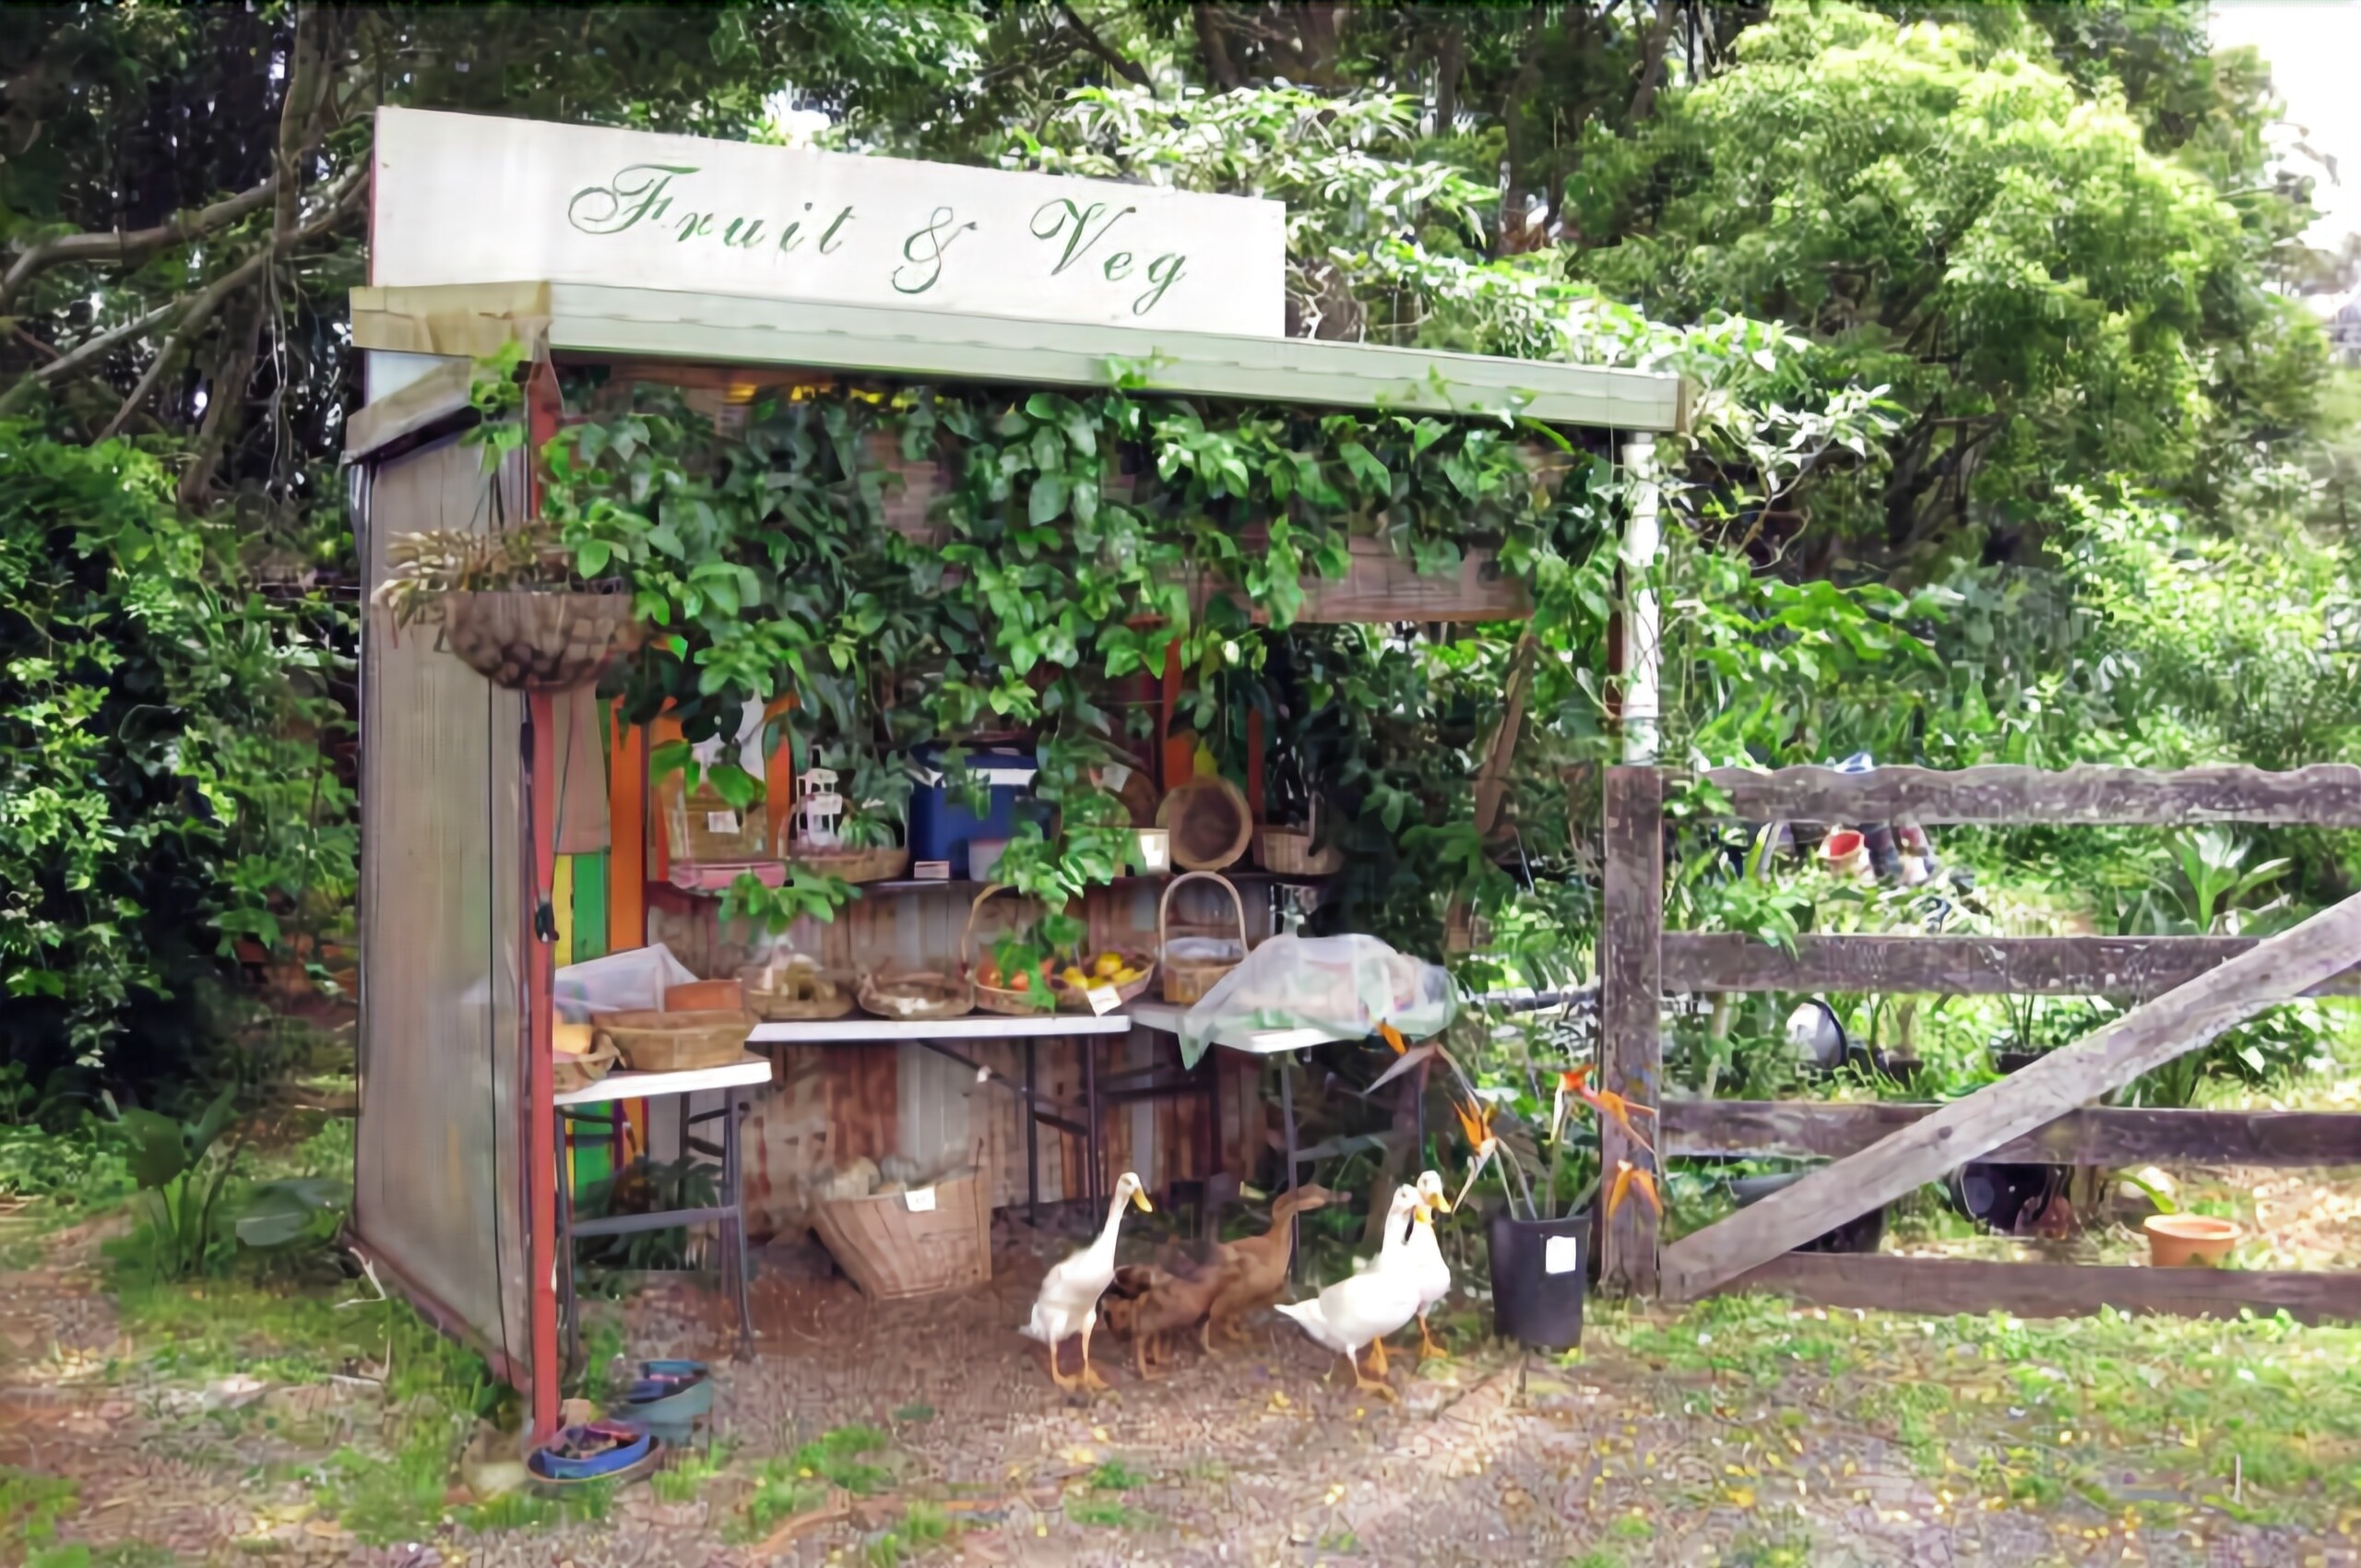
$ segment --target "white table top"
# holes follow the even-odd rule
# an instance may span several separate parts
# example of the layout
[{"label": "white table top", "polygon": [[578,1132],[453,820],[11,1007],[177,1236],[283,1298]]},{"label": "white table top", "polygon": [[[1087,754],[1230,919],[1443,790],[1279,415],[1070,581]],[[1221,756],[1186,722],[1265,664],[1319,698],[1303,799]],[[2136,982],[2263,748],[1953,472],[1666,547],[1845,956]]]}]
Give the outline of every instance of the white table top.
[{"label": "white table top", "polygon": [[[1334,1041],[1339,1038],[1320,1028],[1302,1028],[1254,1030],[1237,1035],[1218,1034],[1214,1042],[1221,1048],[1256,1055],[1283,1054]],[[1187,1009],[1176,1004],[1155,1003],[1133,1004],[1129,1012],[1133,1020],[1143,1027],[1177,1036]]]},{"label": "white table top", "polygon": [[1121,1011],[1102,1016],[1063,1012],[1020,1016],[973,1014],[940,1020],[894,1020],[853,1015],[837,1019],[765,1022],[757,1026],[750,1038],[754,1043],[857,1044],[924,1039],[999,1039],[1128,1033],[1134,1018]]},{"label": "white table top", "polygon": [[675,1072],[615,1071],[587,1087],[554,1095],[554,1106],[571,1107],[647,1098],[687,1094],[769,1082],[773,1066],[767,1058],[749,1052],[735,1063],[714,1067]]}]

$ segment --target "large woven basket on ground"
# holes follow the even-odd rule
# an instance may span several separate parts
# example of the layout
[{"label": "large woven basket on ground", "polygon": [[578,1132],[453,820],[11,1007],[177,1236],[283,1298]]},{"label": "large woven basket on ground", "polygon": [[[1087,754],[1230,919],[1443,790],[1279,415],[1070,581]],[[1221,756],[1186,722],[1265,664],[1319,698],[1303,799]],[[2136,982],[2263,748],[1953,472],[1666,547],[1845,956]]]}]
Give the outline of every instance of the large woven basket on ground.
[{"label": "large woven basket on ground", "polygon": [[976,1167],[919,1190],[932,1194],[932,1208],[912,1209],[908,1193],[817,1201],[811,1210],[813,1228],[841,1269],[872,1301],[918,1297],[984,1284],[991,1278],[990,1188],[979,1160]]},{"label": "large woven basket on ground", "polygon": [[595,1015],[593,1020],[599,1037],[613,1041],[630,1069],[647,1072],[686,1071],[730,1064],[741,1059],[756,1020],[742,1011],[712,1010],[674,1012],[621,1011]]},{"label": "large woven basket on ground", "polygon": [[615,659],[639,647],[645,629],[634,615],[632,595],[622,593],[498,591],[455,591],[443,596],[445,643],[457,657],[499,686],[525,691],[556,692],[595,683]]}]

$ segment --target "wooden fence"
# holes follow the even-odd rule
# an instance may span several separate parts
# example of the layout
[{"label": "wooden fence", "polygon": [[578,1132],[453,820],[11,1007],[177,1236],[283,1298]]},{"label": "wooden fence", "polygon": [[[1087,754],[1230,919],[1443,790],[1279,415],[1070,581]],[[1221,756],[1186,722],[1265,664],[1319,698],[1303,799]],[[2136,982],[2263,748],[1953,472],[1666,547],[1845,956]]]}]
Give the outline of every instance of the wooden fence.
[{"label": "wooden fence", "polygon": [[[1664,931],[1664,801],[1681,778],[1654,768],[1612,767],[1606,778],[1600,1076],[1606,1087],[1661,1111],[1656,1145],[1661,1155],[1823,1158],[1834,1161],[1783,1192],[1659,1250],[1657,1216],[1630,1201],[1601,1228],[1601,1282],[1610,1290],[1677,1300],[1757,1285],[1825,1305],[2044,1315],[2117,1308],[2202,1314],[2284,1309],[2300,1316],[2361,1316],[2361,1274],[2190,1270],[1795,1253],[1791,1248],[1972,1159],[2117,1166],[2180,1161],[2296,1167],[2361,1164],[2361,1114],[2110,1109],[2088,1103],[2268,1007],[2304,994],[2360,994],[2361,899],[2349,900],[2272,938],[2078,936],[2031,938],[1894,935],[1805,936],[1791,953],[1740,935]],[[1946,1105],[1663,1099],[1661,1026],[1665,994],[1745,992],[2116,995],[2141,1004],[2090,1036],[1971,1096]],[[2361,767],[2319,766],[2281,774],[2223,766],[2159,774],[2137,769],[1987,766],[1950,774],[1904,766],[1847,775],[1819,767],[1710,772],[1732,821],[1846,825],[1879,822],[2179,826],[2237,821],[2361,828]],[[1601,1129],[1605,1170],[1653,1161],[1611,1123]]]}]

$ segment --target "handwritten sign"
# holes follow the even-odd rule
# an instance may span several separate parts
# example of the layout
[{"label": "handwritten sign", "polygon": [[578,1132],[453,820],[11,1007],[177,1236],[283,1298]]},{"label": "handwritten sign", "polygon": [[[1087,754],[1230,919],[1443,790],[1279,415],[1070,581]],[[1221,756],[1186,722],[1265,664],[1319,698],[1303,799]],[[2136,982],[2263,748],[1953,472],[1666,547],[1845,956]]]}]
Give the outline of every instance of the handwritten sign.
[{"label": "handwritten sign", "polygon": [[504,118],[380,108],[376,124],[371,282],[384,287],[534,280],[713,292],[1035,319],[1260,336],[1284,334],[1285,208],[1281,203],[1130,184]]}]

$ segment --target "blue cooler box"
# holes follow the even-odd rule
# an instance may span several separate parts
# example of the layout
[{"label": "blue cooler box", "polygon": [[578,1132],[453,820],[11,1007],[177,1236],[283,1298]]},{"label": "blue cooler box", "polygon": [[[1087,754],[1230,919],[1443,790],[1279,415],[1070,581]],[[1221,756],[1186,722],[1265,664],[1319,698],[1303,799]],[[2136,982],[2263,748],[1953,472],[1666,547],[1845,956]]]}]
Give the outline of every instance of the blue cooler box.
[{"label": "blue cooler box", "polygon": [[908,806],[908,842],[913,861],[947,861],[954,879],[968,878],[967,843],[973,839],[1006,839],[1014,837],[1016,802],[1029,791],[1038,766],[1036,754],[1011,748],[976,748],[966,754],[967,781],[990,785],[991,812],[980,818],[967,809],[961,798],[967,791],[947,786],[941,765],[946,747],[926,746],[912,753],[917,778]]}]

